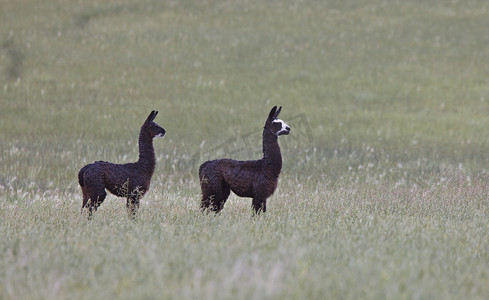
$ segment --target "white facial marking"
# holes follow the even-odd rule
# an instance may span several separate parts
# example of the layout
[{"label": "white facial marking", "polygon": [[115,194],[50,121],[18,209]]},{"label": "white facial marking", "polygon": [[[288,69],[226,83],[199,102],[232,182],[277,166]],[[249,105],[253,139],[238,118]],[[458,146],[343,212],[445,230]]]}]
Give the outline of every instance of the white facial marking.
[{"label": "white facial marking", "polygon": [[282,127],[280,131],[277,133],[279,134],[283,132],[288,132],[287,128],[289,128],[290,131],[290,128],[285,122],[280,119],[276,119],[271,122],[273,123],[280,123]]},{"label": "white facial marking", "polygon": [[155,136],[158,137],[163,138],[164,137],[166,133],[160,133],[157,135]]}]

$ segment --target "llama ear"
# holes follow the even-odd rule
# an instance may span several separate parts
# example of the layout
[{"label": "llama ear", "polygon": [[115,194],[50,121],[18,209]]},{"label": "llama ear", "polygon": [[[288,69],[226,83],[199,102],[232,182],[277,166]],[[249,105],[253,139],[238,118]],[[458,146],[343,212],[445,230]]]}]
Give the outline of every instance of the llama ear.
[{"label": "llama ear", "polygon": [[153,110],[149,115],[146,121],[146,122],[150,122],[153,121],[158,113],[158,112]]},{"label": "llama ear", "polygon": [[282,108],[281,105],[275,113],[274,118],[277,118],[279,114],[281,111]]},{"label": "llama ear", "polygon": [[273,120],[275,117],[276,112],[277,108],[277,106],[274,106],[271,110],[268,117],[268,120]]},{"label": "llama ear", "polygon": [[156,117],[158,113],[158,111],[152,111],[153,115],[151,121],[153,121]]}]

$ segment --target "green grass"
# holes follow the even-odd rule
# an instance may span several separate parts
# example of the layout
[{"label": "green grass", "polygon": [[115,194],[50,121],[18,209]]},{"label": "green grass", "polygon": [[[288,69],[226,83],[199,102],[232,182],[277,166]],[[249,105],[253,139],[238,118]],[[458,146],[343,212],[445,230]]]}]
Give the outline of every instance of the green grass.
[{"label": "green grass", "polygon": [[[194,192],[170,191],[160,194],[152,193],[145,198],[137,221],[132,221],[124,215],[123,202],[111,198],[101,207],[92,223],[80,216],[77,195],[65,194],[25,195],[26,200],[2,206],[2,231],[6,232],[2,244],[4,297],[18,299],[47,298],[182,298],[189,299],[202,298],[239,299],[262,298],[350,298],[483,298],[488,292],[488,206],[482,182],[468,184],[463,178],[457,183],[451,182],[435,188],[394,188],[390,186],[348,185],[312,191],[304,186],[294,189],[281,189],[271,202],[266,216],[251,218],[248,201],[238,201],[233,198],[221,215],[216,216],[199,213]],[[166,190],[159,182],[154,190]]]},{"label": "green grass", "polygon": [[[488,217],[489,121],[489,5],[484,1],[285,1],[60,1],[0,1],[0,299],[133,298],[194,299],[331,299],[406,299],[484,299],[489,297]],[[280,138],[284,163],[278,190],[269,200],[267,216],[251,217],[251,201],[232,196],[219,216],[199,213],[198,167],[204,160],[226,156],[238,159],[259,159],[261,150],[261,128],[272,105],[283,105],[281,116],[292,128],[291,135]],[[79,213],[81,197],[76,174],[84,164],[99,160],[127,163],[137,159],[137,134],[142,123],[152,109],[160,110],[156,121],[168,131],[165,139],[156,140],[157,167],[150,192],[145,196],[137,221],[127,219],[124,200],[109,196],[90,223]]]}]

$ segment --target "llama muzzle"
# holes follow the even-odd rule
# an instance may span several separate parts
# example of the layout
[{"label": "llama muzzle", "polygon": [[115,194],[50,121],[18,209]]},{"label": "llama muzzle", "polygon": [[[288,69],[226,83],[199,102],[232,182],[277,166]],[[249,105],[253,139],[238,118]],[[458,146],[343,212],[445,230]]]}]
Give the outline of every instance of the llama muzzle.
[{"label": "llama muzzle", "polygon": [[289,134],[291,129],[290,128],[289,126],[284,127],[286,128],[281,129],[278,133],[278,135],[287,135]]}]

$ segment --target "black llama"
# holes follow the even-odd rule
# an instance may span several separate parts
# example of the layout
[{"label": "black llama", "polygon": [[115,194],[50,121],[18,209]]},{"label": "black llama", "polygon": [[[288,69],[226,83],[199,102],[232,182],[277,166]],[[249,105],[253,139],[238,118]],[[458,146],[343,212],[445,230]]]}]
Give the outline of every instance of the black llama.
[{"label": "black llama", "polygon": [[271,110],[265,124],[263,132],[263,158],[259,160],[242,161],[238,161],[230,159],[221,159],[204,162],[199,169],[199,174],[202,193],[202,197],[201,206],[202,210],[210,209],[215,212],[221,211],[229,195],[231,190],[237,195],[241,197],[248,197],[253,198],[252,203],[255,213],[266,212],[266,199],[273,194],[277,186],[278,179],[282,166],[282,158],[278,140],[278,135],[287,135],[290,131],[290,127],[277,117],[281,110],[275,106]]},{"label": "black llama", "polygon": [[153,121],[158,113],[157,111],[152,111],[142,126],[139,135],[139,159],[136,163],[118,164],[102,161],[98,161],[83,167],[78,174],[79,182],[83,195],[82,212],[85,207],[88,207],[89,219],[105,199],[107,194],[105,190],[106,189],[116,196],[127,198],[127,211],[131,217],[135,217],[136,212],[139,207],[140,200],[150,187],[150,182],[155,169],[155,156],[153,142],[153,137],[163,137],[166,131]]}]

